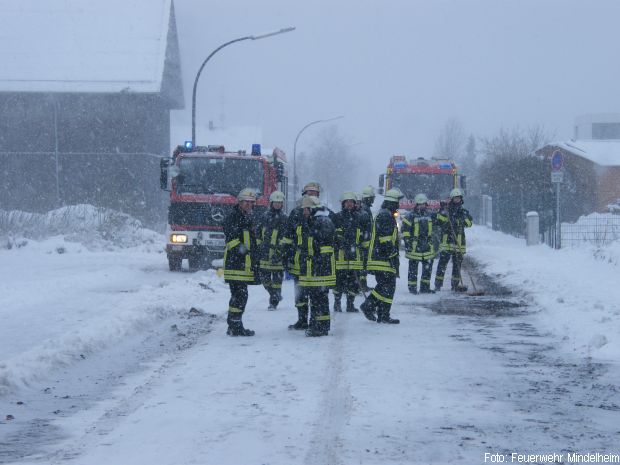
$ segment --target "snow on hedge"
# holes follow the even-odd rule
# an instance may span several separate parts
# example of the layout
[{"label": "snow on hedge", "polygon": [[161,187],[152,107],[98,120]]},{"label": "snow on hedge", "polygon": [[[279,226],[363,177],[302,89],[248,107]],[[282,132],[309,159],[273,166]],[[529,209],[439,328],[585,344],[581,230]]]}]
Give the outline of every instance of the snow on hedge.
[{"label": "snow on hedge", "polygon": [[8,211],[0,210],[0,244],[5,248],[19,247],[28,244],[24,239],[41,240],[55,236],[61,236],[68,242],[76,242],[82,244],[90,250],[116,250],[125,248],[142,246],[149,250],[163,250],[165,243],[164,237],[156,232],[143,227],[140,221],[126,214],[108,209],[85,204],[76,205],[63,207],[43,214],[20,211]]}]

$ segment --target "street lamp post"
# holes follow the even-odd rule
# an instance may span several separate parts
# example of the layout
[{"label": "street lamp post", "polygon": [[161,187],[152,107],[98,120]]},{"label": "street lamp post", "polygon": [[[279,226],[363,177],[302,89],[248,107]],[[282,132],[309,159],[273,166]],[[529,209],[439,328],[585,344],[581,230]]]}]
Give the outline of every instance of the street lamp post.
[{"label": "street lamp post", "polygon": [[296,167],[296,149],[299,138],[304,131],[311,126],[316,124],[333,121],[339,119],[343,118],[345,116],[338,116],[332,118],[313,121],[307,124],[299,131],[297,135],[294,143],[293,156],[293,196],[297,196],[298,183],[298,179]]},{"label": "street lamp post", "polygon": [[192,99],[192,146],[196,146],[196,130],[195,126],[196,114],[196,97],[198,81],[203,69],[209,60],[220,50],[225,47],[234,43],[246,40],[257,40],[288,32],[295,30],[295,27],[288,27],[279,30],[262,34],[248,36],[235,39],[221,45],[212,52],[204,61],[199,69],[194,81]]},{"label": "street lamp post", "polygon": [[59,178],[60,174],[59,151],[58,121],[59,105],[58,99],[54,95],[53,100],[54,118],[54,144],[55,166],[56,196],[56,200],[57,206],[59,209],[62,205],[60,194],[60,182]]}]

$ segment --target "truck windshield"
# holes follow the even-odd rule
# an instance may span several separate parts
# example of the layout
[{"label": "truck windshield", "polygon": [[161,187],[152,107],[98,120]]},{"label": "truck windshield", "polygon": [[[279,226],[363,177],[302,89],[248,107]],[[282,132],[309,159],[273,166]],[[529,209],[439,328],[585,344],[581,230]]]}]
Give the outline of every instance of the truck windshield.
[{"label": "truck windshield", "polygon": [[444,199],[448,198],[451,190],[454,186],[454,177],[450,174],[430,174],[408,173],[392,175],[393,187],[398,187],[405,195],[408,199],[413,200],[416,194],[421,193],[426,194],[429,199],[434,200]]},{"label": "truck windshield", "polygon": [[243,188],[253,188],[260,194],[263,190],[263,166],[261,160],[254,158],[245,159],[220,157],[211,157],[207,158],[185,158],[180,161],[180,172],[177,178],[177,193],[212,194],[228,194],[236,196]]}]

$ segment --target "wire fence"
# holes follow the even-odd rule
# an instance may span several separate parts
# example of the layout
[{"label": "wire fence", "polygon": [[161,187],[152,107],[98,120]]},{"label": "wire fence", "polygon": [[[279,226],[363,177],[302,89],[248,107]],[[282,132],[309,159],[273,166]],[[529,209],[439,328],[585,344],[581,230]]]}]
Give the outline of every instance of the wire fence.
[{"label": "wire fence", "polygon": [[561,227],[561,247],[574,247],[584,243],[589,243],[596,246],[605,246],[615,241],[620,241],[620,215],[609,215],[600,217],[588,218],[583,218],[578,222],[573,224],[563,223]]}]

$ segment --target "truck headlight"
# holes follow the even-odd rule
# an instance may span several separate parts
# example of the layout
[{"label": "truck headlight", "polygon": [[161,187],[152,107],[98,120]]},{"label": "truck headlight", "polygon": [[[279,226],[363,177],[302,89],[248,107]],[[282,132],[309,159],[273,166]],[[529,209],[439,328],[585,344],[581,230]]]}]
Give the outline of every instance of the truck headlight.
[{"label": "truck headlight", "polygon": [[187,235],[185,234],[172,234],[170,237],[170,242],[175,244],[182,243],[187,243],[188,239]]}]

